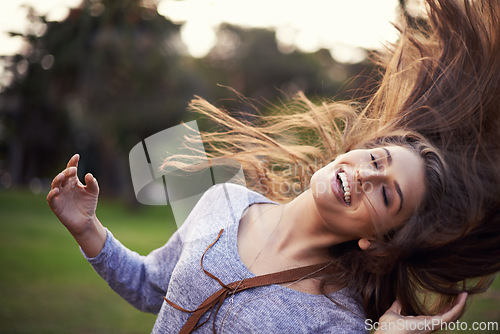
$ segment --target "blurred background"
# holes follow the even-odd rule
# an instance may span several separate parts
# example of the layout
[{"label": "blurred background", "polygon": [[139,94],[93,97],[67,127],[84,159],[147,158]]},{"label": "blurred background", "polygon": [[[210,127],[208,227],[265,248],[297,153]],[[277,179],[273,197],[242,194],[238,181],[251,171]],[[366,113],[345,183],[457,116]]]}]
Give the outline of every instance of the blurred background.
[{"label": "blurred background", "polygon": [[[237,104],[237,96],[226,87],[232,88],[248,98],[270,105],[301,90],[311,97],[344,97],[365,82],[374,73],[366,57],[368,48],[380,48],[383,41],[395,39],[395,31],[388,20],[395,20],[398,6],[396,1],[386,1],[385,7],[374,6],[372,1],[357,1],[359,8],[315,0],[306,6],[296,1],[262,1],[250,4],[242,1],[214,0],[159,1],[147,0],[89,0],[81,2],[66,0],[75,7],[60,7],[65,3],[60,0],[44,7],[38,1],[15,7],[13,2],[4,2],[2,15],[24,24],[4,33],[4,53],[12,52],[1,57],[0,101],[0,185],[5,188],[27,185],[36,192],[45,192],[49,181],[73,152],[78,152],[82,155],[81,172],[92,171],[100,180],[104,194],[130,194],[130,182],[127,160],[128,152],[140,139],[194,117],[186,112],[187,102],[197,94],[220,106],[230,109],[245,107]],[[19,17],[9,15],[9,9]]]},{"label": "blurred background", "polygon": [[[155,317],[134,310],[108,289],[82,258],[75,243],[50,212],[44,200],[52,178],[61,170],[73,153],[81,153],[80,176],[91,171],[98,179],[102,190],[98,212],[100,218],[124,244],[144,255],[162,245],[175,228],[169,207],[141,207],[134,198],[128,163],[128,154],[132,147],[146,137],[184,121],[197,119],[202,129],[207,125],[185,110],[193,95],[198,95],[223,108],[255,112],[234,93],[233,89],[256,105],[265,113],[275,105],[301,91],[311,98],[346,98],[365,92],[376,79],[376,70],[368,59],[369,52],[397,39],[397,31],[391,24],[402,14],[417,20],[421,8],[417,2],[390,0],[383,1],[283,0],[57,0],[19,1],[3,1],[0,6],[0,267],[0,333],[143,333],[151,330]],[[489,293],[476,298],[466,317],[475,321],[500,321],[500,288],[497,281]]]}]

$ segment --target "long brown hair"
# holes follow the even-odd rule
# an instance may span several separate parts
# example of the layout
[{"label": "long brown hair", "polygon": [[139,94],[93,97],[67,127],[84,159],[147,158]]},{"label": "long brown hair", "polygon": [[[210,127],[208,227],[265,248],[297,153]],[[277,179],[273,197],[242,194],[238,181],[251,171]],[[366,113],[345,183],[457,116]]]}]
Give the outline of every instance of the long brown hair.
[{"label": "long brown hair", "polygon": [[[195,98],[190,105],[191,109],[215,121],[219,129],[201,135],[210,157],[227,157],[239,160],[244,168],[247,185],[277,201],[286,202],[307,188],[312,174],[339,154],[355,148],[377,145],[401,145],[415,150],[425,161],[426,193],[423,204],[401,228],[379,234],[373,250],[363,252],[354,241],[332,247],[331,252],[339,269],[335,275],[327,278],[351,288],[362,296],[365,312],[369,318],[378,319],[395,299],[399,297],[405,314],[427,314],[437,312],[461,291],[480,292],[487,287],[488,279],[468,280],[477,277],[486,277],[500,270],[500,144],[500,22],[500,1],[444,0],[427,0],[428,14],[418,25],[400,22],[400,40],[385,51],[374,56],[383,76],[377,89],[366,103],[355,101],[313,103],[301,93],[271,116],[235,117],[200,98]],[[435,293],[433,303],[422,297],[429,292]]]}]

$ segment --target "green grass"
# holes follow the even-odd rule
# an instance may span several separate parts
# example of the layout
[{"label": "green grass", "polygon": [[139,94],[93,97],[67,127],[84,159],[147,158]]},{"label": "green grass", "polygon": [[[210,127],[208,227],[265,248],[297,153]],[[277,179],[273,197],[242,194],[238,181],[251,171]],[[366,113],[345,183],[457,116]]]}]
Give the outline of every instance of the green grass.
[{"label": "green grass", "polygon": [[[34,195],[26,191],[0,190],[0,333],[149,333],[155,321],[155,316],[137,311],[112,291],[83,258],[77,245],[69,234],[50,211],[43,195]],[[175,228],[170,211],[167,207],[141,207],[133,211],[121,202],[101,200],[98,209],[100,219],[124,245],[142,254],[146,254],[165,243]],[[497,279],[486,295],[470,297],[470,307],[462,320],[471,324],[475,321],[500,321],[500,279]],[[487,330],[476,333],[489,333]]]},{"label": "green grass", "polygon": [[[150,333],[155,320],[155,315],[143,313],[135,309],[113,292],[83,258],[76,242],[50,211],[43,196],[35,195],[22,191],[11,191],[1,190],[0,198],[0,333]],[[98,207],[98,215],[102,221],[122,243],[144,255],[164,244],[175,228],[170,211],[167,207],[143,207],[131,211],[123,203],[101,200]]]}]

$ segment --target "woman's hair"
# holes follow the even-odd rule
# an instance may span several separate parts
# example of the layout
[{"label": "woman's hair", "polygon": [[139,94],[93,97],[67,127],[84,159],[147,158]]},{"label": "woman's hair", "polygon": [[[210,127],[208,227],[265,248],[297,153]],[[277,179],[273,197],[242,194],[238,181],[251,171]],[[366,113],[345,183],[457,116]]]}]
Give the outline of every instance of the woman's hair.
[{"label": "woman's hair", "polygon": [[[480,292],[488,286],[488,276],[500,270],[500,126],[500,1],[444,0],[427,0],[428,16],[417,20],[403,20],[398,28],[401,33],[398,42],[373,56],[383,77],[367,102],[353,101],[313,103],[301,93],[270,116],[248,114],[238,117],[216,107],[201,98],[195,98],[190,105],[191,109],[213,120],[216,126],[214,131],[203,133],[202,138],[210,157],[224,157],[236,159],[242,164],[248,186],[277,201],[286,202],[307,188],[312,174],[340,154],[352,149],[391,145],[399,145],[413,150],[424,160],[426,191],[423,202],[413,216],[401,226],[390,231],[381,231],[369,251],[360,250],[356,240],[333,246],[330,251],[339,270],[324,281],[325,286],[330,281],[346,286],[361,294],[368,318],[378,319],[390,306],[396,297],[400,300],[405,314],[427,314],[437,312],[461,291]],[[428,291],[434,293],[430,304]]]}]

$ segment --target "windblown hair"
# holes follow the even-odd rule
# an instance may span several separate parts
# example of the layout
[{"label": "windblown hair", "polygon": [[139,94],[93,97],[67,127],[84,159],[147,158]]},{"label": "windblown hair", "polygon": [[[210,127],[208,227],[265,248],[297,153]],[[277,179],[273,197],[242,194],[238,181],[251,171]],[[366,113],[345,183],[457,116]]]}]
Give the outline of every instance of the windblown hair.
[{"label": "windblown hair", "polygon": [[[195,98],[190,105],[191,109],[208,117],[220,126],[220,130],[201,134],[211,157],[226,157],[241,161],[248,186],[277,201],[286,202],[308,187],[312,174],[340,154],[356,148],[366,148],[385,145],[400,145],[412,149],[424,159],[426,192],[423,202],[413,216],[400,227],[390,231],[381,232],[372,250],[362,251],[354,241],[331,247],[331,252],[339,271],[325,280],[346,286],[361,294],[368,318],[377,319],[388,309],[396,297],[400,300],[405,314],[430,314],[438,312],[461,291],[472,293],[483,292],[488,285],[488,276],[500,270],[500,60],[500,1],[446,0],[427,0],[428,16],[419,21],[403,21],[398,28],[401,32],[399,41],[374,57],[383,76],[368,102],[350,101],[313,103],[301,93],[271,116],[255,116],[235,117],[200,98]],[[432,303],[426,297],[434,292]],[[380,256],[381,252],[391,256]]]}]

